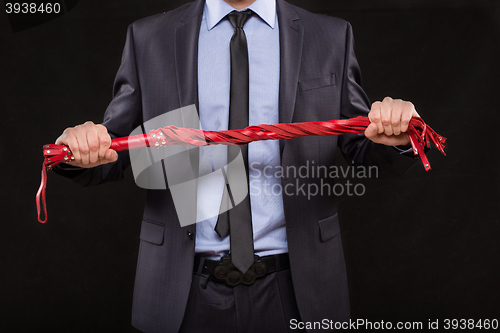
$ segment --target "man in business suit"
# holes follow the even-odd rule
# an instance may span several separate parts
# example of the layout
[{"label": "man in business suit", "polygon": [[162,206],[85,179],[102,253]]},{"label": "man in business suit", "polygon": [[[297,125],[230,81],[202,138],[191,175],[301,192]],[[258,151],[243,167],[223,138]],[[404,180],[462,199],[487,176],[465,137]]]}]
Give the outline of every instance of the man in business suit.
[{"label": "man in business suit", "polygon": [[[338,137],[313,137],[282,141],[251,143],[248,149],[249,165],[297,168],[313,161],[316,166],[334,166],[337,145],[353,165],[377,165],[391,168],[400,163],[411,165],[413,160],[402,155],[397,146],[408,145],[407,129],[410,118],[418,115],[411,103],[387,98],[371,106],[360,85],[360,73],[354,53],[351,26],[343,20],[310,13],[280,0],[198,0],[172,11],[140,20],[130,25],[121,65],[114,84],[114,98],[107,109],[102,126],[90,122],[65,130],[55,143],[69,145],[76,161],[55,171],[82,185],[91,185],[122,178],[124,169],[130,164],[127,152],[118,153],[109,149],[111,137],[126,136],[143,123],[165,112],[194,104],[198,107],[202,128],[209,130],[227,129],[229,96],[229,41],[234,29],[225,17],[230,11],[248,8],[254,13],[243,28],[247,36],[250,67],[250,124],[326,120],[368,115],[372,123],[363,135],[346,135]],[[273,260],[283,268],[256,280],[254,284],[230,286],[214,280],[202,272],[204,260],[216,260],[230,251],[228,237],[219,238],[213,231],[217,218],[184,227],[180,227],[170,190],[148,190],[142,228],[133,306],[133,326],[145,332],[283,332],[291,329],[291,322],[347,321],[349,317],[347,282],[335,198],[327,195],[309,197],[303,193],[251,194],[255,254]],[[289,184],[320,184],[318,179],[301,179],[284,174],[269,180],[285,188]],[[335,179],[322,179],[333,184]]]}]

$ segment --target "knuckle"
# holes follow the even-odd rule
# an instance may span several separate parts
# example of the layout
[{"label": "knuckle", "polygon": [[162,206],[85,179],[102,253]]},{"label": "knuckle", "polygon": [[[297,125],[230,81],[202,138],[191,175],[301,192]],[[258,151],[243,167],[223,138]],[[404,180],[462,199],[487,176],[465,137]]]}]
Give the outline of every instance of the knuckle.
[{"label": "knuckle", "polygon": [[102,146],[106,146],[110,145],[111,141],[111,139],[108,134],[107,136],[104,136],[100,138],[100,142]]},{"label": "knuckle", "polygon": [[99,145],[97,141],[95,140],[93,140],[88,144],[91,151],[96,151],[99,147]]},{"label": "knuckle", "polygon": [[69,127],[65,129],[62,134],[66,136],[73,134],[75,130],[75,128],[71,127]]},{"label": "knuckle", "polygon": [[105,127],[101,124],[96,124],[95,127],[99,133],[107,133],[107,131],[106,127]]},{"label": "knuckle", "polygon": [[68,143],[68,145],[70,149],[73,154],[73,155],[78,154],[79,154],[80,151],[78,145],[73,142],[69,142],[71,143]]},{"label": "knuckle", "polygon": [[107,128],[101,124],[97,124],[96,126],[98,135],[99,135],[100,141],[105,143],[109,143],[111,140],[110,136],[107,131]]},{"label": "knuckle", "polygon": [[391,119],[387,117],[383,117],[382,116],[381,121],[383,125],[387,125],[391,124]]},{"label": "knuckle", "polygon": [[416,112],[416,110],[413,104],[409,104],[405,109],[407,116],[409,117],[413,116]]},{"label": "knuckle", "polygon": [[83,146],[82,148],[81,146],[79,150],[81,154],[85,155],[89,154],[89,147],[87,146]]},{"label": "knuckle", "polygon": [[86,132],[85,127],[85,125],[81,124],[83,125],[78,125],[74,127],[74,134],[77,135],[82,134]]}]

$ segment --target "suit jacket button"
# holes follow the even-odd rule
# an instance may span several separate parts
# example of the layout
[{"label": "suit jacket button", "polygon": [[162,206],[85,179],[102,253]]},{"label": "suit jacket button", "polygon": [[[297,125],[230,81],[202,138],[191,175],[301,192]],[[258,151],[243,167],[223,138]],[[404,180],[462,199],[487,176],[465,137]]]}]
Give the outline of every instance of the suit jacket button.
[{"label": "suit jacket button", "polygon": [[193,235],[192,237],[193,234],[189,231],[187,231],[187,234],[190,240],[193,240]]}]

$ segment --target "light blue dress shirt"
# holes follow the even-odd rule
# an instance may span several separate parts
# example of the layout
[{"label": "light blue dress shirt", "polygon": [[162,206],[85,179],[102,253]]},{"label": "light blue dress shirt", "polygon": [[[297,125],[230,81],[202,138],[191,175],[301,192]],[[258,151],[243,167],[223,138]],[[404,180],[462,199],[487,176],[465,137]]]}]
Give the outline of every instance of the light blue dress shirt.
[{"label": "light blue dress shirt", "polygon": [[[229,45],[234,29],[225,16],[235,9],[222,0],[206,0],[199,37],[198,64],[199,109],[201,127],[205,130],[224,130],[228,128],[230,86],[230,54]],[[247,38],[249,55],[249,98],[249,125],[274,124],[279,122],[278,102],[280,65],[279,34],[275,1],[267,0],[257,0],[249,7],[255,14],[245,23],[244,30]],[[250,143],[248,148],[250,195],[255,253],[261,256],[288,252],[283,204],[280,179],[273,176],[270,168],[280,167],[279,141],[261,141]],[[212,259],[216,259],[228,253],[230,247],[229,236],[221,239],[214,230],[218,216],[213,216],[214,209],[218,212],[221,202],[224,184],[220,178],[208,176],[198,180],[198,204],[197,215],[199,221],[196,226],[196,235],[195,252]],[[223,167],[226,162],[226,146],[209,146],[200,148],[200,172],[205,174]],[[267,173],[262,172],[267,165]]]}]

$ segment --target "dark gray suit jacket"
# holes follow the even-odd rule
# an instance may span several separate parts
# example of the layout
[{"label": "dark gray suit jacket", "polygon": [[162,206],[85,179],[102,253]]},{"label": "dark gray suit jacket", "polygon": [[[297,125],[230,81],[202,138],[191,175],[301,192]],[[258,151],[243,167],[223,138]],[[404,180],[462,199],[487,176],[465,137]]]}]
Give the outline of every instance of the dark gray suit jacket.
[{"label": "dark gray suit jacket", "polygon": [[[121,66],[114,85],[114,98],[107,109],[103,123],[113,137],[125,136],[142,123],[165,112],[197,103],[197,46],[204,1],[199,0],[172,11],[143,19],[132,24],[129,28]],[[368,99],[360,86],[360,72],[354,53],[351,26],[341,19],[311,13],[282,1],[277,0],[278,20],[280,27],[280,46],[281,62],[279,108],[279,122],[301,122],[354,117],[367,114],[370,108]],[[142,228],[133,304],[133,326],[145,332],[177,332],[183,318],[191,283],[195,243],[195,225],[180,227],[171,194],[168,190],[148,190]],[[335,200],[335,196],[321,195],[308,198],[300,193],[283,197],[292,277],[302,321],[320,321],[325,318],[337,321],[347,321],[350,316],[346,273]],[[300,138],[280,141],[282,167],[301,166],[314,161],[315,165],[334,166],[337,144],[348,161],[358,164],[391,166],[404,159],[392,148],[374,144],[361,135],[346,135],[342,136]],[[82,185],[91,185],[122,178],[123,171],[130,163],[127,153],[121,153],[116,163],[88,170],[77,175],[58,170]],[[320,187],[320,178],[299,179],[300,183],[317,183]],[[284,177],[281,184],[295,183],[297,179]],[[334,179],[325,179],[333,184]]]}]

